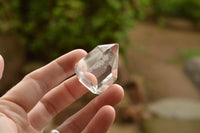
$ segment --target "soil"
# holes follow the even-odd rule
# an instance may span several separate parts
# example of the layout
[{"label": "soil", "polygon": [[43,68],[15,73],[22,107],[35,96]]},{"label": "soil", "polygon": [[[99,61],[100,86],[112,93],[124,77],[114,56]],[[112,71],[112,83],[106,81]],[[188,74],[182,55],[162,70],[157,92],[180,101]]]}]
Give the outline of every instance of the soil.
[{"label": "soil", "polygon": [[131,48],[128,50],[127,55],[129,63],[129,69],[133,74],[143,76],[149,100],[152,101],[157,100],[161,98],[172,97],[181,98],[200,99],[200,93],[197,89],[186,76],[183,71],[183,64],[177,63],[173,63],[180,60],[180,50],[184,48],[184,49],[191,48],[200,48],[200,32],[187,28],[183,27],[183,30],[179,27],[178,29],[174,28],[167,28],[163,29],[159,27],[155,24],[149,23],[144,23],[137,25],[134,29],[129,32],[129,36],[132,44]]}]

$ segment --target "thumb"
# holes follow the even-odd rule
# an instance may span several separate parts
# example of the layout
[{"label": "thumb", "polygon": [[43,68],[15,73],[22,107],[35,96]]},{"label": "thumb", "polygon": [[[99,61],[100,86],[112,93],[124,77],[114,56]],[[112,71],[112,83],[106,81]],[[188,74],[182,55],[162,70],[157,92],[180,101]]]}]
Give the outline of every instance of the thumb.
[{"label": "thumb", "polygon": [[0,80],[2,78],[4,67],[4,61],[2,56],[0,54]]}]

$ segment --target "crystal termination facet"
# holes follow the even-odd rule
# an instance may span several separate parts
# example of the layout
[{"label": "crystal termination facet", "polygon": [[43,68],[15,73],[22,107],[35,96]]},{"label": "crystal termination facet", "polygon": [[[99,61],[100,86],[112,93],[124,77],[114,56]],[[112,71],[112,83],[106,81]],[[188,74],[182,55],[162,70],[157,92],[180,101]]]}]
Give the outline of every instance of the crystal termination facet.
[{"label": "crystal termination facet", "polygon": [[93,93],[96,94],[100,94],[104,92],[107,88],[115,82],[117,78],[118,68],[118,57],[119,45],[117,44],[106,44],[104,45],[99,45],[91,51],[84,57],[75,65],[75,71],[77,75],[80,82]]}]

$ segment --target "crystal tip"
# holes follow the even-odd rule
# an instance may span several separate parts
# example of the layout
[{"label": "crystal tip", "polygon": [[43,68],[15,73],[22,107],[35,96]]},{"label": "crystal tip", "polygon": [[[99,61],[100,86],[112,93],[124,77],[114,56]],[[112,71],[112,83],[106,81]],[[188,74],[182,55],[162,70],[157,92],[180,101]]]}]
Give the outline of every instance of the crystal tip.
[{"label": "crystal tip", "polygon": [[119,50],[119,44],[117,43],[113,43],[115,44],[110,44],[112,45],[111,48],[112,52],[116,54],[118,54]]}]

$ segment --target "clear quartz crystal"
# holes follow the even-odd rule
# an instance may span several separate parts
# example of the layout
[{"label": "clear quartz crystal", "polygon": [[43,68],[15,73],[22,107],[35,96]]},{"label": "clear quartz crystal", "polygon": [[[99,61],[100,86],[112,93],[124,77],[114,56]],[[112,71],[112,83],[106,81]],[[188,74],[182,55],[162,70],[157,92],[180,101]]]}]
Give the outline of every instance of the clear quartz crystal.
[{"label": "clear quartz crystal", "polygon": [[118,53],[119,45],[117,44],[106,44],[104,45],[99,45],[90,52],[78,62],[75,66],[75,71],[77,75],[80,82],[93,93],[96,94],[100,94],[104,92],[107,88],[115,82],[117,78],[118,66]]}]

